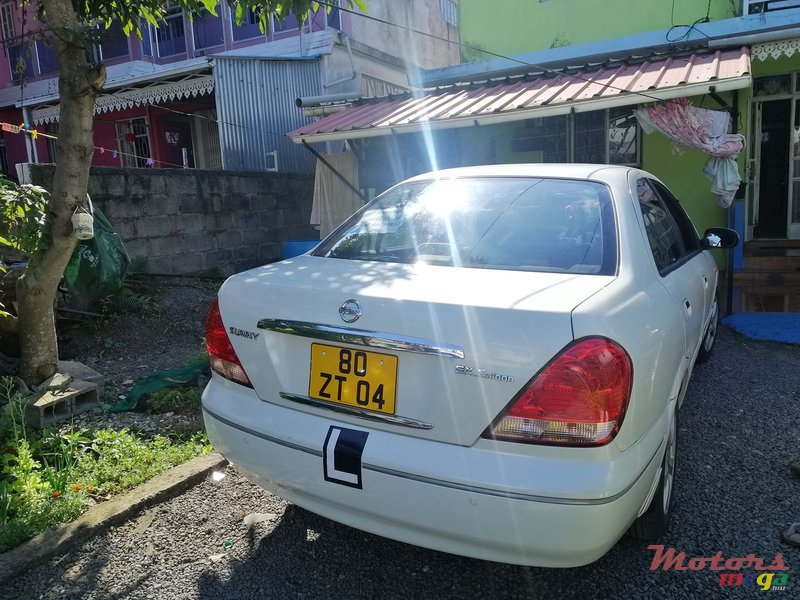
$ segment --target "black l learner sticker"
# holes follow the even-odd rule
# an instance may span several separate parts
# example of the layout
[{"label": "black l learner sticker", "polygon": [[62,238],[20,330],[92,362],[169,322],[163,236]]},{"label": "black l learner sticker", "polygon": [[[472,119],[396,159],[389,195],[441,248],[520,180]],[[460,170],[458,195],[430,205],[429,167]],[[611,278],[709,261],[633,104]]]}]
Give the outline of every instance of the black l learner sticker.
[{"label": "black l learner sticker", "polygon": [[323,457],[324,479],[330,482],[355,488],[362,489],[361,458],[369,434],[366,432],[331,426],[325,439]]}]

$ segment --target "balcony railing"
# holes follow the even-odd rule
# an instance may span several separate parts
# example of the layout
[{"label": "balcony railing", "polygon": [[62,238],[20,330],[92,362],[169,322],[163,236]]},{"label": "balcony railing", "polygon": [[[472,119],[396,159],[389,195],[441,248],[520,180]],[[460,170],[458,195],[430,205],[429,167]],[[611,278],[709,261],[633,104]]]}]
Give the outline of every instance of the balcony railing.
[{"label": "balcony railing", "polygon": [[743,0],[743,15],[756,14],[771,11],[800,8],[800,0]]}]

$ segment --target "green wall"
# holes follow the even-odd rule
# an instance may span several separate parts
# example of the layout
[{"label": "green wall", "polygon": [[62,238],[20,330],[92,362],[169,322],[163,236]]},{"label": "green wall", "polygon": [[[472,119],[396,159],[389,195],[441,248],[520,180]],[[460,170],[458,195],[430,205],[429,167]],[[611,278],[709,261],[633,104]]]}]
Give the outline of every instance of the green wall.
[{"label": "green wall", "polygon": [[[666,137],[656,132],[649,135],[642,133],[643,139],[642,153],[643,159],[642,168],[662,180],[681,202],[700,234],[710,227],[724,227],[728,225],[728,211],[717,206],[711,192],[711,182],[701,171],[708,157],[705,153],[694,149],[686,149],[677,154]],[[748,138],[749,106],[750,89],[746,89],[738,91],[738,117],[737,130]],[[719,105],[708,96],[689,98],[694,106],[712,109],[720,109]],[[746,150],[738,158],[740,176],[745,179]],[[714,251],[715,257],[720,268],[725,269],[724,251]],[[733,103],[733,93],[725,93],[720,95],[729,105]]]},{"label": "green wall", "polygon": [[[502,54],[518,54],[538,50],[618,37],[631,34],[669,28],[673,25],[689,25],[706,16],[708,4],[705,0],[673,0],[663,0],[503,0],[499,2],[488,2],[484,0],[460,0],[460,32],[462,43]],[[717,20],[735,16],[740,10],[741,0],[711,0],[709,20]],[[493,57],[474,50],[463,49],[464,61],[485,60]]]},{"label": "green wall", "polygon": [[800,71],[800,55],[796,54],[790,58],[783,55],[776,59],[770,58],[764,61],[752,59],[751,64],[753,77],[757,77],[789,73],[796,71]]}]

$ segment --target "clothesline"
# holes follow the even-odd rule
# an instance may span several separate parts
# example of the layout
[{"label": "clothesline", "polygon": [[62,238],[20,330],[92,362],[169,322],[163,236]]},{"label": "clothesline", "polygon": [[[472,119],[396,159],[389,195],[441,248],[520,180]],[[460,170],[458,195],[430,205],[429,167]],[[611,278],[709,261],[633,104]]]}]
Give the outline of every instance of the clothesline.
[{"label": "clothesline", "polygon": [[[41,137],[54,140],[58,140],[57,136],[32,128],[29,124],[25,123],[18,125],[4,122],[0,122],[0,129],[4,132],[19,134],[29,134],[34,141]],[[103,155],[108,151],[114,159],[120,156],[126,156],[138,159],[145,158],[139,155],[121,151],[116,149],[94,146],[93,149]],[[184,168],[184,165],[172,163],[147,157],[145,162],[148,167],[154,167],[158,164],[173,167]]]}]

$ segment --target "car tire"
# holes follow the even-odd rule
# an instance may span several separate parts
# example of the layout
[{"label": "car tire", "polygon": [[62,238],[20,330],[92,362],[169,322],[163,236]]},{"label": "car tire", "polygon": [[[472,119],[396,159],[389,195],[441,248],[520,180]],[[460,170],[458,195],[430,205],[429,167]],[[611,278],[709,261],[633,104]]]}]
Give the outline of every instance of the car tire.
[{"label": "car tire", "polygon": [[674,487],[677,441],[677,414],[673,414],[661,467],[660,481],[657,489],[646,512],[636,519],[630,529],[630,534],[635,538],[646,541],[656,541],[666,533],[671,511]]},{"label": "car tire", "polygon": [[712,353],[716,340],[719,322],[719,305],[717,297],[715,296],[712,308],[712,313],[710,321],[703,338],[696,361],[698,363],[703,363],[708,361]]}]

